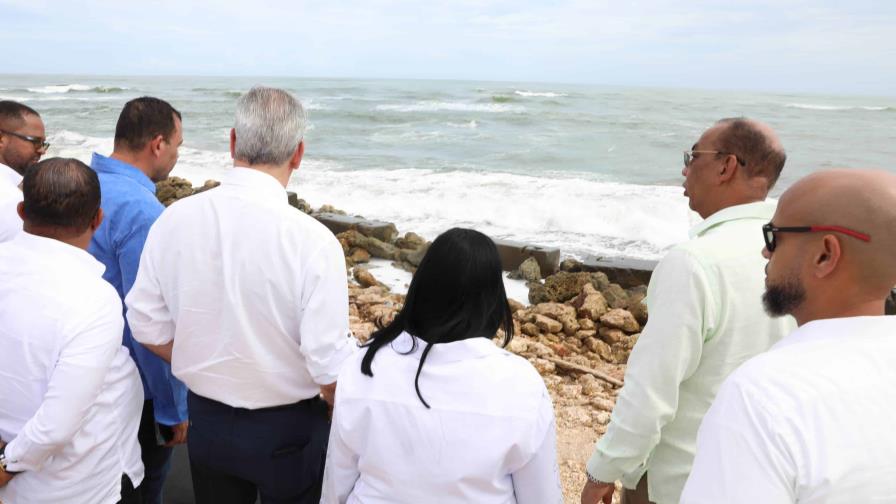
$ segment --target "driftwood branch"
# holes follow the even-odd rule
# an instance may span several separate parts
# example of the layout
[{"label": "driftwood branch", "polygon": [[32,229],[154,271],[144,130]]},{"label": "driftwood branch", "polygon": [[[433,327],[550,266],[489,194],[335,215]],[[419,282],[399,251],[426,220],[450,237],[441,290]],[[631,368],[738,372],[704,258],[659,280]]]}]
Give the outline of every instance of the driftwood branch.
[{"label": "driftwood branch", "polygon": [[572,363],[555,357],[546,356],[541,358],[549,361],[562,368],[566,369],[590,374],[598,378],[618,387],[623,387],[623,382],[604,373],[595,369]]}]

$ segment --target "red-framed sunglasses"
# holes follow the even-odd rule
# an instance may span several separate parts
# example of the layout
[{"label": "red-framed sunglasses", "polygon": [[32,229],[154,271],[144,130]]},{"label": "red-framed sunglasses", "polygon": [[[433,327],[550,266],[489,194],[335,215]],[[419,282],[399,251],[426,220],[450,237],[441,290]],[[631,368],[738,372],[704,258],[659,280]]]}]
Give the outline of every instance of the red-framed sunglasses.
[{"label": "red-framed sunglasses", "polygon": [[820,232],[836,232],[844,234],[866,242],[871,242],[871,236],[867,234],[839,226],[827,226],[823,225],[817,226],[806,226],[778,227],[770,222],[762,226],[763,234],[767,250],[773,252],[776,246],[776,240],[775,233],[797,233]]}]

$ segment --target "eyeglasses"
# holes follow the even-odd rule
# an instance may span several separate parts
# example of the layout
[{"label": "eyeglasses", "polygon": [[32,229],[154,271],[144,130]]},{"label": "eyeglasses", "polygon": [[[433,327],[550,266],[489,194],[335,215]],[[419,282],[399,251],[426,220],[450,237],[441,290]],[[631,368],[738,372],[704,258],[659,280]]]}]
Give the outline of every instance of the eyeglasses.
[{"label": "eyeglasses", "polygon": [[7,134],[18,138],[25,141],[32,143],[36,149],[40,150],[41,149],[45,150],[49,148],[50,144],[44,138],[32,136],[25,135],[9,131],[4,130],[0,130],[0,133]]},{"label": "eyeglasses", "polygon": [[702,154],[700,153],[723,155],[734,155],[736,160],[741,166],[745,166],[746,162],[737,155],[729,152],[712,150],[688,150],[683,152],[683,160],[686,167],[690,165],[691,163],[696,157],[694,154]]},{"label": "eyeglasses", "polygon": [[776,240],[775,233],[785,233],[789,232],[794,233],[821,232],[827,231],[834,232],[838,232],[866,242],[872,241],[870,235],[843,227],[837,226],[807,226],[785,227],[777,227],[771,222],[762,226],[763,234],[767,250],[772,253],[776,247]]}]

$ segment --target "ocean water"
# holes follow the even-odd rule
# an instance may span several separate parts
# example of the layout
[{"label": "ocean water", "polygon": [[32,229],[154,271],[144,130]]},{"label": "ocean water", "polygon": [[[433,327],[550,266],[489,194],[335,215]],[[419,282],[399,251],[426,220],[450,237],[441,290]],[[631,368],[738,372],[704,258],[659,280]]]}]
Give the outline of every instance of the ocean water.
[{"label": "ocean water", "polygon": [[429,238],[452,226],[474,227],[493,236],[559,247],[569,256],[657,258],[670,246],[687,238],[687,229],[700,218],[688,210],[681,188],[681,156],[717,118],[742,115],[763,119],[779,132],[789,157],[775,196],[798,178],[817,169],[842,166],[896,169],[896,98],[834,96],[632,88],[530,83],[282,78],[35,76],[0,76],[0,97],[23,101],[42,113],[52,145],[47,156],[72,156],[88,162],[92,152],[111,153],[115,122],[124,102],[133,97],[151,95],[166,99],[183,113],[185,142],[174,175],[191,179],[196,186],[229,168],[228,138],[236,98],[255,83],[283,87],[299,95],[309,113],[305,160],[289,185],[315,207],[328,203],[353,214],[395,222],[400,231],[415,231]]}]

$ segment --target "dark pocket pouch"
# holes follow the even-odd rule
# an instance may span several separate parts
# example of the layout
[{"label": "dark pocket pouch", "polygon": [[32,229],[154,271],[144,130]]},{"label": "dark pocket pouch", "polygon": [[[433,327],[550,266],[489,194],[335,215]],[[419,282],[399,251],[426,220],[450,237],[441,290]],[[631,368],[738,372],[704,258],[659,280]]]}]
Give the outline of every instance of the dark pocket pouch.
[{"label": "dark pocket pouch", "polygon": [[323,473],[329,429],[325,416],[314,415],[317,419],[304,421],[303,429],[308,437],[294,441],[277,448],[271,452],[271,469],[267,476],[267,482],[258,486],[264,495],[277,499],[287,499],[291,502],[318,504]]}]

